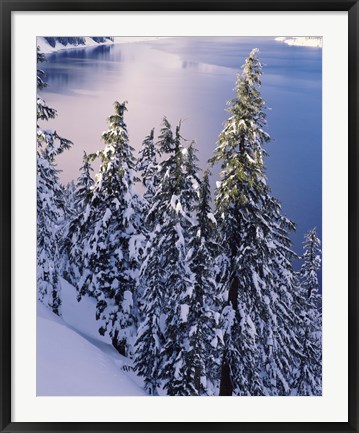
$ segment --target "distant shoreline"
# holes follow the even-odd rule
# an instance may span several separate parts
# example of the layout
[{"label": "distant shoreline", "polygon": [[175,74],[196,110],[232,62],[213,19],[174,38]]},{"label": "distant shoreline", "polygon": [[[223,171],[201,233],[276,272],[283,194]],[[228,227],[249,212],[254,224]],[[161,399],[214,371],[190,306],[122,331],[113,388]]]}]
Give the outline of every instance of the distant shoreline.
[{"label": "distant shoreline", "polygon": [[[147,37],[139,36],[126,36],[122,37],[114,37],[114,41],[96,42],[89,37],[85,37],[85,43],[76,45],[69,44],[65,46],[57,41],[55,47],[53,47],[48,43],[44,37],[38,37],[37,44],[40,48],[40,51],[47,54],[63,50],[74,49],[78,49],[103,45],[105,45],[135,43],[160,40],[169,37],[163,37],[151,36]],[[298,46],[318,48],[322,48],[322,37],[287,37],[278,37],[274,38],[275,41],[284,43],[290,46]]]},{"label": "distant shoreline", "polygon": [[76,45],[70,44],[64,45],[56,41],[55,47],[51,46],[48,42],[44,37],[37,37],[37,45],[39,46],[42,53],[49,54],[60,51],[64,50],[75,49],[80,49],[97,46],[104,45],[122,44],[129,43],[135,43],[149,41],[153,41],[168,38],[166,37],[157,37],[153,36],[149,37],[124,37],[114,37],[114,41],[96,42],[89,37],[85,37],[85,43]]},{"label": "distant shoreline", "polygon": [[279,42],[282,42],[288,45],[293,46],[300,46],[318,48],[322,48],[322,37],[276,37],[275,40]]}]

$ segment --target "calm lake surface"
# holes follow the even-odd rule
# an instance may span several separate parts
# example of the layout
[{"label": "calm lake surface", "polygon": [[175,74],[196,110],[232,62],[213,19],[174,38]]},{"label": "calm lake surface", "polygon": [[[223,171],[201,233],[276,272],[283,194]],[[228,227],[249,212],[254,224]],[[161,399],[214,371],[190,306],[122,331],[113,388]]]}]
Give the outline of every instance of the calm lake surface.
[{"label": "calm lake surface", "polygon": [[[73,148],[58,159],[58,166],[62,171],[61,178],[64,183],[77,178],[84,150],[89,153],[102,148],[101,135],[107,127],[106,119],[113,111],[113,101],[128,100],[128,110],[126,118],[131,144],[136,150],[140,149],[143,139],[154,126],[159,133],[162,117],[166,115],[173,127],[182,119],[182,136],[189,140],[196,140],[201,167],[204,168],[213,151],[224,121],[227,117],[225,110],[227,100],[232,98],[236,75],[251,49],[258,48],[263,65],[262,94],[268,105],[268,131],[273,140],[265,147],[270,156],[266,159],[268,182],[274,194],[281,201],[284,213],[297,224],[297,230],[292,236],[295,251],[301,255],[303,236],[311,227],[316,227],[320,238],[322,225],[322,50],[318,48],[288,46],[271,38],[192,38],[188,37],[60,51],[47,56],[48,61],[41,67],[46,71],[48,86],[41,94],[48,104],[58,110],[58,116],[55,121],[47,122],[46,127],[56,129],[58,133],[74,142]],[[213,188],[217,179],[218,170],[214,170],[212,182]]]}]

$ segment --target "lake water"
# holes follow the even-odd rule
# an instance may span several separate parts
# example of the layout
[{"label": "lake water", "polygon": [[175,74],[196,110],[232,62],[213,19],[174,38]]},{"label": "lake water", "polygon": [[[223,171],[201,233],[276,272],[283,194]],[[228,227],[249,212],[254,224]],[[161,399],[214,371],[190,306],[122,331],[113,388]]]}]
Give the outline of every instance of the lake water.
[{"label": "lake water", "polygon": [[[266,161],[268,180],[274,195],[281,201],[284,213],[297,224],[297,231],[292,236],[295,251],[301,254],[303,234],[311,228],[316,227],[321,238],[322,216],[321,200],[322,158],[322,50],[318,48],[288,46],[271,38],[175,38],[129,44],[117,44],[92,48],[65,50],[47,56],[48,60],[43,67],[47,74],[48,87],[40,93],[48,104],[58,110],[56,121],[48,122],[46,127],[56,129],[58,133],[74,142],[74,147],[58,159],[58,167],[63,170],[61,178],[64,183],[77,177],[84,149],[89,153],[102,148],[100,136],[107,127],[106,119],[113,111],[113,101],[128,100],[128,110],[126,120],[132,146],[138,151],[144,138],[154,126],[158,134],[163,115],[167,117],[174,127],[182,118],[182,135],[189,140],[195,139],[199,150],[200,165],[203,169],[212,153],[226,117],[226,100],[232,98],[236,75],[251,49],[258,48],[263,65],[262,94],[268,105],[268,130],[273,140],[265,147],[270,156]],[[215,183],[217,172],[215,170],[211,185]]]}]

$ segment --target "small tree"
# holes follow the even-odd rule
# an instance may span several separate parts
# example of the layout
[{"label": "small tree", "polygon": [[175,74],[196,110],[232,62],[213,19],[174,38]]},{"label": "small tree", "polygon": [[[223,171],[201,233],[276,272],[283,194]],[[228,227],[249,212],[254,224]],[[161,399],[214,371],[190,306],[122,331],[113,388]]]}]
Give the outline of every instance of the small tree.
[{"label": "small tree", "polygon": [[300,272],[300,278],[301,284],[297,299],[297,315],[299,324],[302,355],[299,360],[298,369],[294,384],[297,395],[322,395],[322,343],[321,339],[322,331],[321,308],[321,295],[319,291],[318,273],[321,266],[321,258],[320,241],[316,234],[316,230],[312,229],[305,235],[304,242],[304,253],[302,257],[303,263]]},{"label": "small tree", "polygon": [[151,204],[157,188],[160,181],[158,173],[159,167],[157,160],[159,153],[154,142],[154,129],[152,129],[149,135],[145,139],[142,145],[142,149],[140,151],[140,156],[138,160],[137,167],[138,171],[142,174],[142,182],[145,188],[145,191],[143,195],[144,201],[144,212],[147,213],[150,208]]},{"label": "small tree", "polygon": [[85,239],[90,228],[89,219],[92,195],[92,191],[94,184],[91,174],[92,169],[86,152],[84,152],[83,163],[80,175],[77,180],[73,198],[73,212],[64,229],[61,251],[63,259],[63,264],[62,271],[64,276],[78,291],[78,301],[85,294],[90,294],[87,289],[85,283],[91,273],[88,269],[84,267],[83,254],[83,250]]}]

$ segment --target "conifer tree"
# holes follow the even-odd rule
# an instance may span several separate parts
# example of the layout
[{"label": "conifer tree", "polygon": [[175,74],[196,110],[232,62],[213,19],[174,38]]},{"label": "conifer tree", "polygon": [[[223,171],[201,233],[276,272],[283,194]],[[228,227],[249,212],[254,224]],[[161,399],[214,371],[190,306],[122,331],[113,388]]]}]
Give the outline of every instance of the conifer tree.
[{"label": "conifer tree", "polygon": [[[70,141],[59,136],[56,131],[41,128],[40,123],[56,117],[56,110],[48,106],[41,98],[37,96],[37,281],[38,297],[40,301],[51,308],[54,313],[59,315],[61,302],[59,291],[58,276],[58,248],[60,237],[59,233],[64,221],[64,208],[63,189],[60,185],[58,176],[59,172],[55,163],[55,157],[73,145]],[[44,81],[45,73],[38,68],[37,77],[38,90],[42,89],[47,85]],[[43,62],[46,57],[37,48],[37,62]]]},{"label": "conifer tree", "polygon": [[77,213],[76,204],[76,186],[74,181],[73,180],[69,182],[65,185],[66,186],[60,185],[62,189],[62,193],[64,205],[64,223],[68,222],[69,221],[75,217]]},{"label": "conifer tree", "polygon": [[139,282],[137,289],[141,295],[140,310],[142,320],[139,327],[135,344],[134,362],[136,371],[144,377],[145,388],[150,395],[158,395],[158,389],[161,385],[160,375],[161,365],[160,353],[164,342],[163,329],[161,322],[167,298],[166,293],[166,280],[162,247],[164,242],[162,235],[162,224],[166,217],[163,212],[166,211],[172,193],[167,189],[172,185],[163,178],[168,175],[166,167],[170,165],[169,160],[174,157],[170,154],[174,151],[173,134],[168,120],[164,118],[159,139],[158,146],[166,156],[170,155],[168,159],[163,161],[156,169],[157,172],[161,171],[157,188],[152,190],[155,184],[153,180],[155,164],[155,146],[153,140],[153,129],[144,142],[137,168],[143,173],[143,182],[146,188],[144,203],[143,224],[147,239],[143,262],[140,273]]},{"label": "conifer tree", "polygon": [[80,213],[84,212],[88,204],[90,203],[92,195],[92,189],[94,185],[94,181],[91,174],[93,170],[90,163],[89,158],[84,150],[83,159],[83,164],[80,168],[80,175],[77,180],[76,185],[75,206],[79,214]]},{"label": "conifer tree", "polygon": [[[136,345],[137,350],[135,355],[136,369],[144,376],[150,392],[155,393],[154,386],[163,386],[169,395],[195,395],[196,390],[186,377],[185,359],[188,355],[186,351],[189,305],[193,292],[194,276],[190,266],[191,259],[190,242],[190,228],[192,224],[194,208],[184,198],[183,191],[185,187],[185,166],[184,161],[186,152],[182,145],[179,124],[174,135],[169,123],[165,117],[159,139],[158,146],[164,157],[159,170],[161,181],[152,200],[152,205],[148,216],[155,224],[155,228],[151,235],[146,248],[146,258],[141,271],[141,283],[144,295],[143,310],[144,323],[140,327]],[[159,321],[162,316],[162,325]]]},{"label": "conifer tree", "polygon": [[154,195],[155,195],[157,187],[159,183],[159,178],[158,174],[159,166],[157,160],[157,156],[159,153],[154,142],[154,129],[152,129],[149,135],[145,139],[142,145],[142,149],[140,151],[140,156],[138,160],[137,167],[142,176],[142,183],[146,189],[143,195],[144,201],[144,207],[145,213],[149,209]]},{"label": "conifer tree", "polygon": [[114,102],[115,113],[109,117],[109,129],[101,135],[105,145],[104,149],[98,152],[92,158],[100,157],[101,165],[92,190],[90,206],[84,216],[84,221],[89,227],[84,240],[83,249],[84,275],[82,279],[87,294],[97,297],[97,319],[101,321],[100,334],[109,333],[114,345],[122,354],[127,355],[131,352],[132,344],[136,329],[136,307],[134,297],[134,289],[138,271],[138,258],[141,253],[142,243],[142,237],[139,233],[138,209],[139,199],[133,189],[136,181],[135,170],[136,161],[133,155],[133,150],[129,143],[127,129],[124,119],[124,114],[127,109],[125,103]]},{"label": "conifer tree", "polygon": [[89,294],[85,285],[91,271],[84,267],[83,254],[83,248],[85,239],[90,228],[88,217],[90,213],[91,200],[92,196],[92,190],[94,182],[91,176],[92,169],[86,152],[84,152],[83,160],[83,164],[80,169],[80,175],[77,180],[73,200],[73,204],[74,210],[65,227],[62,242],[61,255],[63,258],[63,263],[62,270],[64,278],[68,280],[78,291],[78,301],[85,293]]},{"label": "conifer tree", "polygon": [[285,395],[291,393],[289,385],[295,347],[282,346],[290,337],[290,303],[293,280],[290,258],[295,254],[291,252],[288,232],[294,225],[281,215],[279,203],[271,197],[265,175],[263,158],[265,153],[262,145],[269,141],[269,135],[262,129],[266,122],[265,103],[259,91],[262,66],[257,57],[258,50],[254,48],[246,60],[241,74],[237,77],[235,98],[229,102],[229,117],[220,135],[213,162],[220,161],[222,166],[221,179],[215,194],[216,214],[223,245],[226,249],[230,265],[230,270],[226,288],[228,304],[223,310],[222,319],[225,332],[220,391],[221,395]]},{"label": "conifer tree", "polygon": [[179,195],[181,188],[181,182],[182,178],[181,167],[182,154],[181,137],[179,133],[180,129],[180,124],[176,129],[176,135],[173,134],[169,121],[164,117],[157,144],[158,152],[163,156],[164,160],[159,164],[158,175],[160,181],[157,186],[155,194],[152,199],[152,204],[149,209],[147,217],[145,221],[147,225],[162,223],[166,214],[166,209],[171,200],[173,195]]},{"label": "conifer tree", "polygon": [[[193,142],[188,149],[188,159],[186,163],[186,179],[188,185],[192,185],[192,196],[196,212],[196,221],[190,229],[192,231],[189,245],[192,252],[191,269],[195,277],[193,294],[189,301],[188,325],[186,330],[188,334],[187,353],[184,366],[186,370],[186,382],[193,383],[196,395],[211,395],[216,394],[218,386],[220,359],[220,350],[224,339],[220,328],[219,315],[222,293],[219,275],[225,274],[225,264],[221,259],[221,249],[217,243],[215,234],[216,222],[212,213],[211,204],[211,197],[209,183],[209,170],[205,171],[203,178],[197,188],[197,169],[193,152]],[[184,195],[191,198],[191,187],[188,194],[184,189]],[[193,194],[198,188],[198,195],[196,200]]]},{"label": "conifer tree", "polygon": [[141,300],[140,308],[142,320],[139,327],[134,348],[134,362],[136,371],[140,376],[144,377],[145,388],[150,395],[158,395],[158,389],[161,385],[160,375],[161,363],[160,354],[164,341],[162,324],[166,289],[166,282],[164,276],[163,261],[160,250],[163,240],[161,237],[161,226],[158,224],[150,234],[144,254],[145,259],[142,265],[139,277],[140,288],[143,290]]},{"label": "conifer tree", "polygon": [[294,385],[297,395],[322,395],[322,351],[321,332],[322,328],[321,311],[321,296],[319,290],[318,273],[321,266],[321,258],[320,241],[316,234],[316,230],[312,229],[305,235],[304,246],[304,253],[302,257],[303,263],[300,272],[300,278],[301,284],[297,299],[298,303],[296,311],[300,328],[301,356],[299,359],[298,369]]},{"label": "conifer tree", "polygon": [[[191,268],[193,253],[191,246],[191,239],[193,235],[193,224],[195,220],[195,203],[191,201],[190,197],[195,197],[196,192],[192,191],[194,182],[185,182],[188,180],[186,171],[194,160],[189,162],[187,156],[188,152],[182,145],[180,131],[181,124],[178,124],[172,142],[168,139],[171,135],[161,130],[160,150],[169,153],[168,158],[162,163],[160,172],[164,174],[162,182],[162,189],[160,197],[166,197],[167,201],[161,229],[164,240],[162,254],[165,258],[163,269],[166,269],[166,295],[164,313],[166,317],[164,333],[164,344],[161,351],[162,367],[160,376],[168,395],[196,395],[197,391],[193,381],[193,376],[188,361],[191,356],[192,349],[189,345],[189,311],[194,292],[195,276]],[[194,172],[198,169],[194,167]]]}]

